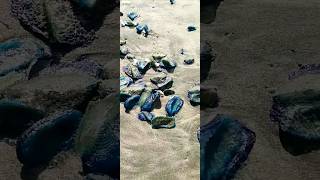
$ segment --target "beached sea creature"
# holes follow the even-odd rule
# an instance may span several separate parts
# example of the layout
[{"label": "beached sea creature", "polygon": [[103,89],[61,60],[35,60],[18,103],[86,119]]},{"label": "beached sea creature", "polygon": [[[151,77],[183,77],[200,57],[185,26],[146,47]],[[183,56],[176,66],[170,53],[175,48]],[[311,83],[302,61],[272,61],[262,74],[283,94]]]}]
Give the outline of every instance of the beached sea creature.
[{"label": "beached sea creature", "polygon": [[120,78],[120,90],[121,90],[127,87],[134,82],[133,81],[130,77],[129,77],[121,75]]},{"label": "beached sea creature", "polygon": [[138,17],[138,14],[135,12],[131,12],[126,15],[133,21]]},{"label": "beached sea creature", "polygon": [[148,97],[151,95],[153,90],[150,88],[145,88],[140,97],[140,99],[138,103],[138,104],[140,107],[143,106]]},{"label": "beached sea creature", "polygon": [[133,21],[129,19],[128,20],[124,20],[123,22],[125,27],[126,26],[132,28],[133,28],[139,25],[139,23],[135,21]]},{"label": "beached sea creature", "polygon": [[136,80],[132,85],[131,83],[130,87],[138,87],[145,88],[146,86],[146,84],[144,80],[143,79],[140,79]]},{"label": "beached sea creature", "polygon": [[177,65],[175,61],[166,57],[165,57],[161,59],[160,62],[160,67],[165,68],[163,69],[169,70],[174,69]]},{"label": "beached sea creature", "polygon": [[81,46],[90,42],[94,39],[95,32],[102,24],[104,16],[118,4],[117,0],[105,1],[99,0],[93,1],[85,0],[73,0],[73,2],[62,0],[11,0],[11,8],[12,12],[26,29],[36,34],[45,40],[52,44],[61,44],[73,47]]},{"label": "beached sea creature", "polygon": [[[81,8],[93,11],[96,11],[100,9],[101,11],[101,8],[107,8],[105,7],[99,7],[102,6],[107,6],[105,5],[113,6],[115,6],[111,4],[116,4],[118,0],[106,0],[108,1],[104,0],[71,0],[74,2]],[[107,2],[108,4],[105,3]]]},{"label": "beached sea creature", "polygon": [[82,161],[83,166],[83,170],[85,174],[91,173],[100,174],[105,174],[114,178],[119,178],[120,174],[120,154],[119,125],[120,121],[119,108],[119,101],[115,94],[110,95],[101,100],[96,102],[91,102],[88,106],[83,118],[80,124],[75,143],[75,147],[76,151],[80,153]]},{"label": "beached sea creature", "polygon": [[128,112],[134,108],[134,106],[136,106],[140,99],[140,95],[134,95],[130,97],[125,101],[124,106],[126,110],[126,112]]},{"label": "beached sea creature", "polygon": [[44,6],[44,1],[42,0],[11,0],[11,10],[12,12],[17,18],[23,26],[27,27],[30,31],[38,34],[48,38],[48,24],[46,21],[46,14]]},{"label": "beached sea creature", "polygon": [[167,96],[174,95],[175,93],[175,91],[170,89],[167,89],[163,91],[164,95]]},{"label": "beached sea creature", "polygon": [[151,67],[151,61],[147,59],[143,60],[138,60],[136,64],[137,67],[142,74],[145,74]]},{"label": "beached sea creature", "polygon": [[155,116],[153,113],[145,111],[141,111],[138,115],[138,119],[142,121],[146,121],[150,123],[151,123],[151,122]]},{"label": "beached sea creature", "polygon": [[147,37],[149,34],[151,30],[150,29],[148,26],[149,25],[145,25],[142,32],[143,32],[145,37]]},{"label": "beached sea creature", "polygon": [[157,89],[154,91],[157,91],[160,95],[161,98],[165,96],[163,92],[163,91]]},{"label": "beached sea creature", "polygon": [[200,169],[201,179],[206,180],[218,179],[225,180],[232,179],[237,170],[241,167],[242,163],[247,159],[250,152],[255,142],[255,133],[250,130],[244,126],[238,121],[228,116],[219,114],[208,124],[200,128],[200,148],[201,154],[200,158],[201,162]]},{"label": "beached sea creature", "polygon": [[200,104],[200,86],[196,86],[192,87],[192,88],[188,90],[188,97],[190,101],[191,105],[195,106]]},{"label": "beached sea creature", "polygon": [[144,91],[145,87],[139,86],[128,86],[130,87],[123,88],[120,92],[120,100],[121,102],[125,102],[128,98],[134,95],[142,95],[140,94]]},{"label": "beached sea creature", "polygon": [[143,33],[145,36],[149,36],[148,35],[150,31],[149,27],[147,26],[149,25],[144,24],[140,24],[136,26],[136,30],[138,34],[139,34]]},{"label": "beached sea creature", "polygon": [[40,59],[50,58],[51,54],[50,49],[43,43],[40,41],[30,38],[14,38],[0,43],[0,76],[4,76],[12,72],[17,71],[22,71],[27,69],[34,63]]},{"label": "beached sea creature", "polygon": [[165,81],[166,77],[167,77],[167,73],[161,72],[159,73],[158,73],[150,78],[150,81],[155,84],[157,84]]},{"label": "beached sea creature", "polygon": [[313,150],[320,149],[320,91],[315,89],[305,89],[307,90],[289,92],[281,94],[275,95],[273,98],[273,104],[270,116],[271,116],[272,120],[279,122],[280,139],[285,149],[289,152],[294,155],[298,155],[309,152]]},{"label": "beached sea creature", "polygon": [[3,137],[7,137],[14,138],[22,134],[22,132],[28,128],[35,122],[41,119],[45,116],[45,113],[39,110],[29,107],[22,103],[16,100],[2,99],[0,101],[0,138]]},{"label": "beached sea creature", "polygon": [[85,56],[82,56],[77,59],[71,62],[62,62],[56,65],[53,65],[48,67],[44,69],[39,72],[39,75],[58,74],[60,75],[74,73],[82,73],[93,77],[97,79],[103,79],[107,78],[105,76],[104,67],[89,58]]},{"label": "beached sea creature", "polygon": [[167,76],[167,74],[163,72],[161,72],[156,75],[150,78],[150,81],[155,84],[158,88],[159,89],[163,91],[166,89],[168,89],[172,87],[173,83],[173,79],[171,77]]},{"label": "beached sea creature", "polygon": [[137,67],[131,64],[127,65],[124,69],[124,72],[130,77],[134,80],[137,80],[142,78],[143,77],[141,73],[140,72]]},{"label": "beached sea creature", "polygon": [[[20,21],[22,25],[27,27],[32,32],[42,36],[45,39],[52,43],[56,43],[67,44],[74,46],[83,44],[87,42],[93,38],[93,33],[85,29],[81,24],[79,19],[75,15],[72,10],[71,2],[65,1],[57,0],[51,1],[19,0],[12,0],[12,12]],[[61,10],[65,10],[62,14]]]},{"label": "beached sea creature", "polygon": [[80,72],[59,73],[51,73],[46,75],[42,75],[28,80],[19,81],[19,82],[2,90],[0,94],[3,98],[12,99],[16,99],[20,101],[28,106],[42,111],[48,113],[67,110],[74,109],[82,111],[90,99],[97,94],[98,84],[97,79],[87,74]]},{"label": "beached sea creature", "polygon": [[173,79],[170,77],[166,77],[163,81],[158,83],[159,84],[156,84],[158,88],[159,89],[163,91],[166,89],[168,89],[172,87],[173,83]]},{"label": "beached sea creature", "polygon": [[154,117],[151,122],[152,128],[155,129],[165,128],[170,129],[175,127],[176,126],[175,122],[175,118],[173,117],[157,116],[158,117]]},{"label": "beached sea creature", "polygon": [[141,107],[141,111],[144,111],[151,112],[155,106],[156,103],[160,100],[160,96],[159,92],[155,91],[151,93],[150,96],[149,96]]},{"label": "beached sea creature", "polygon": [[165,108],[167,113],[169,117],[175,116],[181,109],[184,103],[184,101],[178,96],[174,96],[172,97],[171,97],[167,103]]},{"label": "beached sea creature", "polygon": [[66,112],[57,113],[49,117],[39,121],[34,124],[28,129],[24,133],[18,140],[16,149],[18,160],[26,166],[37,166],[48,162],[68,144],[79,125],[82,115],[80,112],[71,110]]}]

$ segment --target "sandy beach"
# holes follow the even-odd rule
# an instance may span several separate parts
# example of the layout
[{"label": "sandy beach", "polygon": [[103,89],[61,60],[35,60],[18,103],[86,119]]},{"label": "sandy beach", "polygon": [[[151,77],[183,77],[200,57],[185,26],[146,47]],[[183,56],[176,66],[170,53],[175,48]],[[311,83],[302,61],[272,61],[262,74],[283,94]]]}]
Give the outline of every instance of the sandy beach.
[{"label": "sandy beach", "polygon": [[[125,15],[120,19],[124,19],[129,12],[137,12],[139,16],[136,21],[140,23],[145,23],[150,27],[151,31],[150,35],[146,38],[136,33],[135,29],[131,29],[127,27],[121,27],[121,39],[127,39],[126,45],[131,53],[138,58],[151,58],[154,53],[162,53],[177,61],[177,66],[174,72],[169,74],[173,79],[174,83],[171,89],[184,100],[184,104],[181,110],[176,116],[176,128],[172,129],[152,129],[148,123],[139,121],[137,118],[139,107],[129,113],[124,112],[123,104],[120,105],[121,121],[121,179],[158,179],[199,179],[199,143],[197,139],[196,132],[199,126],[200,122],[199,106],[191,106],[187,97],[187,90],[200,83],[200,62],[199,58],[200,48],[200,14],[199,9],[200,5],[198,0],[180,1],[173,5],[168,1],[143,0],[133,1],[123,0],[121,3],[121,12]],[[194,57],[195,61],[193,65],[185,65],[183,62],[183,56],[179,53],[182,48],[190,55]],[[162,108],[153,110],[156,115],[165,115],[165,105],[170,97],[165,96],[161,98]],[[149,78],[156,73],[150,69],[144,77],[145,82],[150,82]],[[188,25],[194,25],[198,30],[191,32],[187,31]],[[122,66],[130,61],[123,59],[120,66]]]},{"label": "sandy beach", "polygon": [[[106,17],[102,25],[96,33],[96,39],[89,45],[75,49],[59,57],[62,62],[69,62],[83,54],[97,56],[96,61],[103,66],[107,79],[101,80],[101,86],[113,85],[105,90],[105,94],[118,90],[119,67],[122,76],[124,67],[133,61],[127,58],[119,59],[119,31],[114,30],[120,28],[120,39],[125,41],[129,52],[138,59],[152,59],[152,54],[161,53],[175,60],[177,64],[175,71],[167,74],[174,80],[171,90],[184,101],[183,107],[175,117],[176,127],[172,129],[152,129],[151,125],[138,119],[140,108],[136,107],[128,113],[124,108],[124,103],[120,104],[120,140],[121,179],[154,180],[193,180],[200,179],[200,145],[196,135],[200,126],[208,123],[218,114],[227,114],[237,119],[256,134],[256,141],[247,159],[236,173],[234,179],[239,180],[320,180],[320,149],[298,155],[289,154],[280,141],[278,124],[270,120],[270,112],[274,95],[290,89],[301,89],[309,84],[300,79],[290,80],[288,75],[303,65],[319,64],[320,54],[320,0],[259,0],[224,0],[217,8],[215,21],[211,23],[200,23],[200,0],[176,0],[176,4],[170,4],[170,0],[121,0],[121,7],[116,9]],[[80,156],[73,151],[61,152],[50,161],[48,166],[29,174],[16,157],[16,140],[5,138],[0,140],[0,180],[57,180],[76,180],[80,179],[93,180],[110,180],[108,176],[84,176]],[[200,110],[200,106],[192,106],[187,96],[188,90],[200,84],[200,42],[208,42],[212,47],[216,55],[207,79],[200,86],[218,90],[219,104],[216,108],[208,108]],[[36,37],[23,28],[17,19],[10,14],[10,0],[0,0],[0,43],[14,37]],[[119,26],[119,11],[123,13],[120,20],[126,20],[128,12],[136,12],[138,16],[135,21],[139,23],[147,24],[151,31],[147,37],[137,33],[135,28],[123,27]],[[166,115],[165,106],[171,97],[162,95],[160,99],[162,108],[158,107],[152,112],[157,116]],[[142,79],[150,85],[150,78],[158,73],[151,68]],[[184,64],[185,56],[181,55],[181,49],[188,55],[194,58],[194,63],[190,65]],[[306,74],[315,85],[320,83],[319,74]],[[6,79],[0,76],[0,92],[8,86]],[[207,9],[206,18],[213,19],[214,14],[209,14],[215,9]],[[187,27],[191,25],[197,28],[189,33]]]},{"label": "sandy beach", "polygon": [[[215,61],[208,80],[201,85],[215,86],[218,90],[218,95],[220,99],[219,107],[214,109],[208,109],[201,113],[201,123],[205,123],[211,120],[218,113],[228,114],[238,119],[256,133],[256,142],[245,164],[236,174],[235,179],[250,180],[265,180],[272,179],[283,180],[287,179],[298,180],[315,180],[320,178],[320,151],[315,151],[297,156],[293,156],[283,148],[279,138],[278,124],[270,121],[269,115],[272,104],[272,96],[289,83],[288,76],[289,72],[296,71],[302,65],[318,63],[320,56],[320,35],[318,30],[320,26],[319,22],[319,9],[320,5],[318,1],[303,1],[299,0],[289,1],[261,0],[263,1],[243,0],[239,1],[233,0],[226,0],[219,5],[215,22],[208,24],[201,24],[201,41],[208,40],[218,55]],[[297,87],[304,86],[303,82],[296,84]]]}]

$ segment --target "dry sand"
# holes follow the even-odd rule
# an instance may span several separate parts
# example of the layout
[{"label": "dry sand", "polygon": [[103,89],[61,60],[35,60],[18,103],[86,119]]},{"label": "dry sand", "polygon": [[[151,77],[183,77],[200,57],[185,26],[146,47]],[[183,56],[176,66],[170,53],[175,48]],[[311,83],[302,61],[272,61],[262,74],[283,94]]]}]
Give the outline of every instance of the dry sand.
[{"label": "dry sand", "polygon": [[[319,63],[320,57],[320,2],[316,0],[305,1],[301,0],[262,0],[258,1],[252,0],[225,0],[218,9],[215,22],[208,25],[201,25],[201,39],[210,41],[218,55],[208,81],[202,84],[216,86],[221,100],[219,108],[213,109],[208,109],[200,114],[202,122],[210,120],[217,113],[225,113],[233,116],[240,120],[256,133],[256,142],[244,167],[240,169],[236,175],[235,179],[248,180],[269,180],[273,179],[280,180],[316,180],[320,178],[320,150],[298,156],[294,156],[285,151],[280,142],[278,134],[278,125],[270,122],[269,113],[273,91],[277,93],[280,88],[289,82],[288,73],[298,69],[298,64],[306,64]],[[296,86],[303,86],[302,83]]]},{"label": "dry sand", "polygon": [[[36,179],[43,180],[75,180],[84,179],[85,177],[81,175],[82,169],[81,161],[79,156],[71,151],[59,153],[50,163],[48,167],[40,170],[34,174],[28,174],[28,172],[24,171],[23,166],[18,160],[16,154],[16,149],[14,144],[14,140],[9,140],[12,143],[7,143],[7,139],[2,139],[0,142],[0,180],[18,180],[23,179],[32,180]],[[119,47],[118,43],[119,39],[119,31],[117,31],[119,27],[119,8],[116,8],[113,12],[106,16],[104,23],[96,33],[97,38],[95,39],[93,43],[88,46],[75,49],[64,56],[60,61],[68,61],[73,60],[80,55],[83,54],[101,55],[99,62],[104,65],[109,77],[117,78],[114,80],[107,80],[103,82],[110,88],[118,88],[118,78],[119,74],[118,67]],[[34,37],[32,34],[24,30],[20,24],[10,13],[10,0],[0,0],[0,40],[1,42],[14,37]],[[104,176],[103,175],[97,178],[110,179]]]},{"label": "dry sand", "polygon": [[[199,58],[200,38],[200,33],[199,28],[200,24],[199,0],[195,0],[177,1],[176,5],[171,5],[169,0],[137,0],[133,1],[125,0],[121,0],[121,11],[125,15],[133,10],[141,16],[136,21],[148,24],[152,31],[151,35],[146,38],[136,33],[135,29],[121,28],[121,38],[127,38],[127,46],[132,54],[137,57],[146,58],[150,58],[153,53],[160,52],[166,54],[176,60],[178,65],[174,73],[169,75],[173,77],[174,83],[172,88],[185,102],[183,107],[176,117],[176,128],[172,129],[152,129],[148,123],[139,121],[137,118],[138,108],[129,114],[124,112],[123,103],[121,107],[121,179],[179,179],[183,180],[199,179],[199,143],[197,139],[196,132],[200,123],[199,107],[195,107],[191,106],[187,98],[187,90],[200,82],[200,62]],[[183,48],[196,59],[194,65],[184,65],[182,56],[178,52]],[[161,97],[162,108],[154,113],[165,115],[164,107],[169,97]],[[194,24],[199,30],[192,32],[187,32],[187,25]],[[147,83],[149,76],[155,73],[150,70],[145,77]],[[121,60],[121,65],[128,63],[128,60]]]},{"label": "dry sand", "polygon": [[[202,26],[202,37],[212,43],[218,55],[209,81],[203,83],[218,87],[218,92],[221,99],[220,106],[215,109],[208,109],[202,114],[210,118],[217,113],[223,113],[230,114],[243,122],[257,134],[257,141],[244,167],[239,170],[235,179],[248,180],[268,180],[272,179],[283,180],[318,180],[320,176],[320,152],[318,151],[298,156],[293,156],[284,150],[279,140],[277,125],[269,122],[269,114],[272,92],[288,82],[287,77],[288,73],[298,68],[298,64],[318,63],[320,58],[320,2],[316,0],[281,0],[226,0],[219,7],[215,23]],[[152,130],[149,125],[136,119],[135,112],[126,115],[121,108],[121,175],[123,179],[199,179],[199,145],[194,133],[199,125],[199,110],[190,106],[186,100],[183,110],[178,114],[177,128],[169,130]],[[152,36],[145,38],[136,34],[133,30],[123,29],[122,36],[128,36],[128,44],[135,56],[148,57],[156,50],[175,56],[180,48],[184,48],[198,57],[199,32],[187,33],[185,29],[187,24],[198,22],[198,8],[199,2],[195,0],[178,0],[176,5],[172,6],[166,1],[140,0],[130,4],[123,0],[122,12],[126,12],[135,7],[141,15],[139,19],[148,23],[158,37]],[[20,180],[21,165],[17,160],[14,147],[1,141],[0,146],[0,179]],[[30,36],[30,34],[22,29],[17,21],[10,17],[8,0],[0,0],[0,41],[4,40],[14,36]],[[185,95],[187,88],[197,82],[199,59],[196,58],[196,64],[187,68],[182,65],[181,60],[174,75],[175,81],[174,89],[185,99]],[[53,169],[49,169],[39,176],[43,179],[51,179],[56,176],[62,179],[79,179],[79,160],[70,155],[66,163],[69,168],[62,168],[64,163]],[[169,26],[163,25],[173,23]]]}]

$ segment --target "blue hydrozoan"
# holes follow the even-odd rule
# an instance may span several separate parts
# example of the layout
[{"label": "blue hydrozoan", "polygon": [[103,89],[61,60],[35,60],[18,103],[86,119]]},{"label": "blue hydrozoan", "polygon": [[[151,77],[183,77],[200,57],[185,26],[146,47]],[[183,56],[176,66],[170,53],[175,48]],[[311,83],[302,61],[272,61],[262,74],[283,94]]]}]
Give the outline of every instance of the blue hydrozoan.
[{"label": "blue hydrozoan", "polygon": [[141,111],[145,111],[150,112],[152,111],[154,107],[156,102],[160,100],[160,93],[156,91],[157,92],[154,92],[148,97],[143,105],[142,104]]},{"label": "blue hydrozoan", "polygon": [[153,116],[155,115],[151,113],[146,111],[143,111],[138,114],[138,119],[142,121],[144,121],[151,122],[155,116]]},{"label": "blue hydrozoan", "polygon": [[134,95],[132,96],[125,101],[124,106],[126,110],[126,112],[128,112],[133,109],[135,105],[139,102],[140,98],[140,95]]},{"label": "blue hydrozoan", "polygon": [[24,133],[18,140],[16,150],[19,161],[23,164],[27,166],[37,166],[50,161],[56,154],[60,152],[71,139],[73,135],[77,129],[81,119],[82,115],[80,112],[72,110],[63,112],[57,113],[47,118],[41,120],[34,124],[28,129]]},{"label": "blue hydrozoan", "polygon": [[114,178],[119,179],[120,173],[120,151],[119,128],[120,121],[119,105],[119,101],[115,94],[111,94],[100,101],[95,102],[93,101],[89,104],[80,124],[75,142],[75,148],[77,152],[81,155],[83,170],[84,174],[88,174],[92,173],[97,174],[104,174]]},{"label": "blue hydrozoan", "polygon": [[250,130],[244,126],[237,120],[225,115],[217,115],[211,122],[200,128],[200,138],[201,166],[200,170],[201,176],[201,180],[210,180],[214,179],[225,180],[232,179],[237,170],[240,168],[242,163],[247,159],[250,152],[255,142],[255,133]]},{"label": "blue hydrozoan", "polygon": [[4,99],[0,100],[0,135],[3,137],[17,138],[16,137],[21,135],[25,130],[31,126],[31,124],[41,119],[45,116],[45,113],[41,111],[34,108],[28,106],[19,101],[15,100]]},{"label": "blue hydrozoan", "polygon": [[184,101],[178,96],[173,96],[167,103],[166,108],[165,108],[168,115],[169,116],[171,117],[176,115],[181,109],[184,103]]}]

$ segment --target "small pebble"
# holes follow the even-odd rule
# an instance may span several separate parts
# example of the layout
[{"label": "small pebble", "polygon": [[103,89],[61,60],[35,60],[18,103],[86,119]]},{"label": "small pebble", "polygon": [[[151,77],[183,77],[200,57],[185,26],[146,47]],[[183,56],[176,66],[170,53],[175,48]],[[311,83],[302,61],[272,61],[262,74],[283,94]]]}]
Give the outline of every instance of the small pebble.
[{"label": "small pebble", "polygon": [[160,67],[161,67],[167,70],[169,69],[173,69],[177,66],[176,62],[172,59],[165,57],[166,58],[162,58],[160,62]]}]

